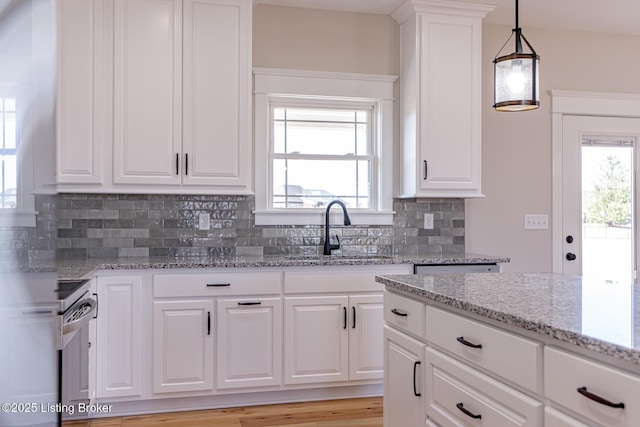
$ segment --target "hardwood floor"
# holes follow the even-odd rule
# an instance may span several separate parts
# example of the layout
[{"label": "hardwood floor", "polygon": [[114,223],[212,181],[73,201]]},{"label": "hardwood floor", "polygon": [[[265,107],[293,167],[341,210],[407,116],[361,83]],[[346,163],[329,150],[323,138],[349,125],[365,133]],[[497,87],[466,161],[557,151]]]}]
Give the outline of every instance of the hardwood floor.
[{"label": "hardwood floor", "polygon": [[284,404],[184,412],[105,418],[81,421],[71,421],[63,423],[63,427],[208,427],[278,427],[282,426],[291,427],[383,427],[382,410],[382,397],[371,398],[350,399]]}]

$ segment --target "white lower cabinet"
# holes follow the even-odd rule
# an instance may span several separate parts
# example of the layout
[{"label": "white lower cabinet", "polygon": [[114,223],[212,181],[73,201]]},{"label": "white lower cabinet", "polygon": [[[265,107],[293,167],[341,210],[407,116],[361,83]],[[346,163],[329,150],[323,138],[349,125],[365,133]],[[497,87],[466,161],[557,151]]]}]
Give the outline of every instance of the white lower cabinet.
[{"label": "white lower cabinet", "polygon": [[543,404],[515,390],[436,350],[427,347],[425,359],[426,365],[427,386],[426,390],[427,412],[430,418],[443,427],[453,426],[458,427],[468,426],[537,427],[542,419]]},{"label": "white lower cabinet", "polygon": [[349,336],[348,323],[348,296],[306,296],[302,297],[285,297],[285,384],[317,383],[322,382],[344,381],[348,379],[348,340]]},{"label": "white lower cabinet", "polygon": [[213,339],[212,332],[213,300],[192,300],[190,301],[153,301],[153,393],[213,390]]},{"label": "white lower cabinet", "polygon": [[383,374],[383,331],[382,295],[351,295],[285,297],[285,384],[319,383],[339,381],[381,379]]},{"label": "white lower cabinet", "polygon": [[384,381],[384,425],[388,427],[395,426],[421,426],[425,421],[426,417],[424,401],[424,354],[425,344],[410,337],[388,326],[384,326],[384,358],[385,362]]},{"label": "white lower cabinet", "polygon": [[106,276],[97,278],[97,291],[99,298],[99,312],[97,322],[97,339],[96,360],[97,369],[96,398],[125,397],[141,396],[143,387],[142,378],[143,367],[142,340],[143,336],[142,301],[141,297],[143,281],[141,276]]},{"label": "white lower cabinet", "polygon": [[558,404],[575,412],[591,422],[608,427],[636,427],[640,425],[640,377],[586,358],[550,347],[546,347],[544,353],[545,368],[544,372],[545,396]]},{"label": "white lower cabinet", "polygon": [[282,385],[282,301],[280,297],[270,297],[268,298],[241,298],[218,299],[216,306],[217,312],[216,323],[217,389],[226,389]]}]

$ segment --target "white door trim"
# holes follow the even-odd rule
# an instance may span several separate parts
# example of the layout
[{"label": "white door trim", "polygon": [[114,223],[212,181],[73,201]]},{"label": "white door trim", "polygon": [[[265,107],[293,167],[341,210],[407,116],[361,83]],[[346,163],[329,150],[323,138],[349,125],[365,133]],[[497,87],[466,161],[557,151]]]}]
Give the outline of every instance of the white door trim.
[{"label": "white door trim", "polygon": [[563,221],[562,214],[563,187],[562,183],[563,169],[562,153],[563,135],[563,115],[572,115],[620,117],[640,118],[640,94],[628,94],[572,91],[552,90],[548,92],[551,99],[552,147],[552,272],[561,273],[563,264],[562,225]]}]

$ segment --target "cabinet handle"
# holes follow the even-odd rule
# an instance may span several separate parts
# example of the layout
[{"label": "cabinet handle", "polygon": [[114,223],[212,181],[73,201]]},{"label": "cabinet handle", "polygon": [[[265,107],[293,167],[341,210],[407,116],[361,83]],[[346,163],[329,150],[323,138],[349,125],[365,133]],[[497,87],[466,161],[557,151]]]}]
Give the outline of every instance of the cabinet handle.
[{"label": "cabinet handle", "polygon": [[176,168],[176,175],[179,175],[179,153],[176,153],[176,160],[175,164]]},{"label": "cabinet handle", "polygon": [[481,349],[483,345],[479,344],[474,344],[464,339],[464,337],[460,336],[462,337],[456,337],[457,341],[464,345],[472,348]]},{"label": "cabinet handle", "polygon": [[621,402],[622,403],[614,403],[592,393],[588,392],[586,387],[581,387],[577,389],[577,392],[589,399],[601,404],[614,408],[618,408],[623,409],[625,408],[625,404]]},{"label": "cabinet handle", "polygon": [[238,305],[241,306],[246,306],[261,305],[261,302],[259,301],[253,301],[249,302],[238,302]]},{"label": "cabinet handle", "polygon": [[96,319],[98,318],[99,304],[98,294],[97,293],[93,293],[93,295],[95,298],[96,303],[96,307],[95,314],[93,318]]},{"label": "cabinet handle", "polygon": [[31,316],[32,315],[42,315],[53,314],[53,311],[51,310],[30,310],[28,311],[23,311],[22,314]]},{"label": "cabinet handle", "polygon": [[426,160],[423,161],[424,169],[424,174],[423,179],[426,180],[427,180],[428,170],[428,165]]},{"label": "cabinet handle", "polygon": [[343,307],[344,313],[344,318],[343,329],[347,329],[347,308],[345,307]]},{"label": "cabinet handle", "polygon": [[207,287],[227,287],[231,285],[230,283],[209,283],[211,284],[206,284]]},{"label": "cabinet handle", "polygon": [[209,310],[207,313],[207,335],[210,335],[211,333],[211,314]]},{"label": "cabinet handle", "polygon": [[469,411],[463,407],[463,403],[461,402],[462,403],[457,403],[456,406],[458,409],[466,415],[472,418],[476,419],[480,419],[483,417],[479,414],[474,414]]},{"label": "cabinet handle", "polygon": [[352,306],[352,318],[353,316],[352,323],[352,329],[355,329],[356,327],[356,310],[355,306]]},{"label": "cabinet handle", "polygon": [[188,155],[189,154],[185,153],[185,175],[188,175]]},{"label": "cabinet handle", "polygon": [[417,368],[421,363],[420,361],[416,361],[414,362],[413,371],[413,385],[414,395],[418,397],[422,396],[421,395],[421,393],[417,391],[416,378]]},{"label": "cabinet handle", "polygon": [[394,308],[394,309],[391,310],[392,313],[399,316],[406,317],[408,316],[408,313],[406,312],[399,311],[399,310]]}]

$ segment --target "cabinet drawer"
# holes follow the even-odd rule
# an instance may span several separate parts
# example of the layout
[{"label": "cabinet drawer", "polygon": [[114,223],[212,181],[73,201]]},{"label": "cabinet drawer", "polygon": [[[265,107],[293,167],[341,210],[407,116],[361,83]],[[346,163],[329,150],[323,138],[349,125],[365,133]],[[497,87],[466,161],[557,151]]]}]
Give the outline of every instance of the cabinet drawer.
[{"label": "cabinet drawer", "polygon": [[469,319],[432,307],[426,307],[427,340],[465,360],[471,362],[534,392],[540,392],[539,377],[538,373],[541,359],[541,345]]},{"label": "cabinet drawer", "polygon": [[453,426],[520,427],[538,427],[542,420],[543,404],[479,372],[467,365],[457,361],[431,348],[426,349],[427,380],[427,411],[429,418],[442,427]]},{"label": "cabinet drawer", "polygon": [[425,304],[400,295],[385,291],[384,296],[384,319],[386,323],[419,337],[425,338]]},{"label": "cabinet drawer", "polygon": [[573,418],[553,408],[547,406],[545,409],[544,422],[544,427],[588,427],[588,426]]},{"label": "cabinet drawer", "polygon": [[384,290],[384,285],[375,281],[375,275],[410,274],[410,266],[404,265],[398,266],[393,265],[389,266],[356,266],[321,268],[307,268],[303,270],[290,270],[284,272],[284,293],[316,293],[321,292],[325,293],[344,292],[367,292],[372,291],[379,292]]},{"label": "cabinet drawer", "polygon": [[[546,397],[592,420],[608,427],[636,427],[640,425],[640,378],[624,372],[584,358],[551,348],[546,347],[544,355],[545,359],[544,377],[545,387],[544,393]],[[585,387],[587,392],[600,397],[614,404],[624,403],[624,408],[611,407],[588,398],[577,390]]]},{"label": "cabinet drawer", "polygon": [[234,272],[228,271],[201,273],[153,274],[153,298],[174,297],[186,297],[248,295],[279,294],[281,290],[281,279],[282,275],[280,271]]}]

